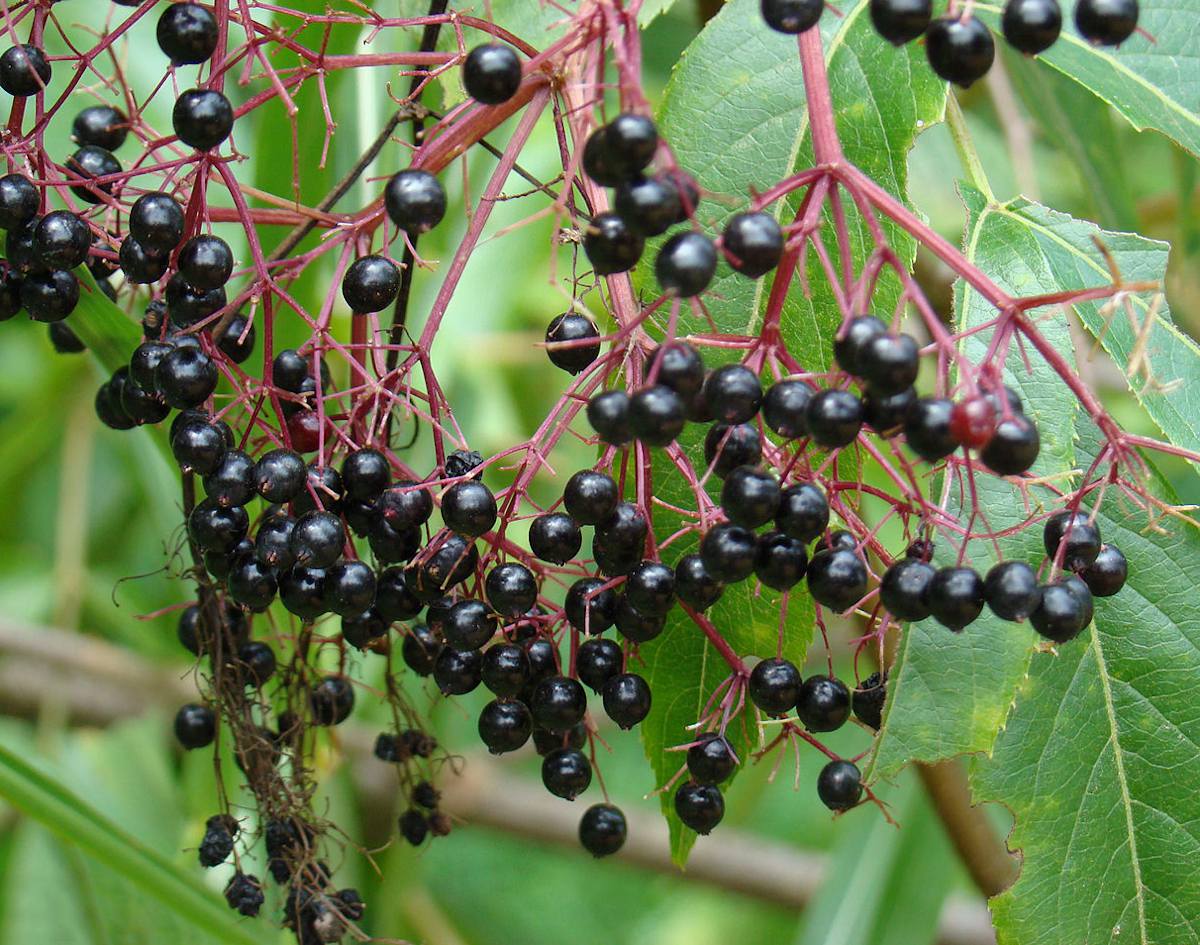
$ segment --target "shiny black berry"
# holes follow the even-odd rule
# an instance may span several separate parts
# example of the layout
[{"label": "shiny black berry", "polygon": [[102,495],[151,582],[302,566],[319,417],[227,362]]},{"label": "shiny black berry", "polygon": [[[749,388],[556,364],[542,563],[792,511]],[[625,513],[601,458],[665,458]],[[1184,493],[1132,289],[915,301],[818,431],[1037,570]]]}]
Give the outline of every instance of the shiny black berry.
[{"label": "shiny black berry", "polygon": [[343,464],[341,471],[342,482],[348,497],[362,501],[374,501],[391,482],[391,473],[387,458],[379,451],[364,447],[349,454]]},{"label": "shiny black berry", "polygon": [[609,275],[627,271],[637,263],[641,256],[644,246],[643,238],[621,217],[616,212],[603,212],[595,216],[587,225],[584,236],[584,249],[596,275]]},{"label": "shiny black berry", "polygon": [[600,351],[599,333],[590,319],[576,312],[567,312],[555,317],[546,328],[545,339],[549,359],[556,366],[572,375],[578,374],[595,361]]},{"label": "shiny black berry", "polygon": [[317,725],[328,726],[340,724],[351,714],[355,701],[354,691],[348,679],[339,675],[332,675],[324,678],[311,690],[309,702],[312,722]]},{"label": "shiny black berry", "polygon": [[73,272],[58,269],[45,272],[37,272],[26,276],[21,286],[21,303],[33,320],[46,323],[58,322],[70,315],[76,309],[80,295],[79,282]]},{"label": "shiny black berry", "polygon": [[632,673],[621,673],[608,680],[602,691],[604,709],[606,713],[621,729],[628,730],[640,723],[649,714],[652,698],[650,687],[642,676]]},{"label": "shiny black berry", "polygon": [[827,499],[819,487],[811,483],[804,483],[787,488],[781,493],[779,507],[775,521],[776,528],[782,533],[807,544],[823,533],[828,526],[829,518],[829,508]]},{"label": "shiny black berry", "polygon": [[0,228],[11,230],[31,221],[36,217],[40,206],[39,190],[23,175],[15,173],[0,177]]},{"label": "shiny black berry", "polygon": [[991,33],[981,19],[972,15],[964,19],[957,16],[946,16],[934,20],[926,31],[926,54],[931,67],[938,76],[965,88],[984,76],[991,67],[995,57],[995,48]]},{"label": "shiny black berry", "polygon": [[801,674],[795,665],[786,659],[778,658],[771,658],[760,661],[751,672],[747,690],[753,703],[768,716],[781,716],[792,710],[796,705],[802,683]]},{"label": "shiny black berry", "polygon": [[109,105],[93,105],[82,109],[75,117],[72,123],[72,139],[78,146],[95,146],[111,152],[120,148],[128,137],[129,121],[126,115],[119,110]]},{"label": "shiny black berry", "polygon": [[633,435],[629,420],[630,399],[624,390],[610,390],[594,395],[589,401],[586,411],[588,421],[601,440],[612,445],[621,445],[628,442]]},{"label": "shiny black berry", "polygon": [[396,226],[412,235],[426,232],[438,224],[445,215],[447,202],[445,191],[437,178],[425,170],[410,168],[401,171],[391,177],[384,191],[385,206],[389,217]]},{"label": "shiny black berry", "polygon": [[902,45],[921,36],[929,26],[932,18],[932,0],[871,0],[870,11],[872,22],[879,35],[896,46]]},{"label": "shiny black berry", "polygon": [[278,590],[280,601],[288,611],[306,621],[311,621],[327,612],[324,594],[324,570],[295,565],[278,577]]},{"label": "shiny black berry", "polygon": [[592,776],[591,764],[583,753],[575,749],[567,748],[558,748],[548,753],[542,761],[542,778],[544,786],[553,795],[568,800],[573,800],[585,791],[590,784]]},{"label": "shiny black berry", "polygon": [[232,105],[222,93],[211,89],[192,89],[182,93],[176,102],[172,114],[173,128],[180,141],[189,146],[202,151],[213,149],[226,140],[233,129],[234,113]]},{"label": "shiny black berry", "polygon": [[323,511],[311,511],[299,517],[289,539],[289,547],[297,563],[312,568],[324,569],[335,563],[341,555],[345,541],[345,532],[340,518],[334,513]]},{"label": "shiny black berry", "polygon": [[851,710],[851,695],[845,684],[838,679],[822,675],[808,677],[800,687],[796,708],[799,719],[810,732],[829,732],[840,728],[849,717]]},{"label": "shiny black berry", "polygon": [[160,254],[172,252],[182,238],[185,222],[185,213],[179,203],[169,193],[155,192],[142,195],[136,200],[130,211],[128,224],[130,235],[147,251]]},{"label": "shiny black berry", "polygon": [[72,184],[71,189],[76,196],[88,203],[97,204],[103,202],[104,195],[112,195],[116,186],[115,180],[104,180],[122,172],[121,163],[107,150],[94,146],[84,146],[71,155],[65,163],[66,169],[80,182]]},{"label": "shiny black berry", "polygon": [[915,339],[906,333],[877,335],[862,346],[857,356],[858,374],[875,395],[889,396],[901,393],[911,387],[916,380],[919,368],[919,349]]},{"label": "shiny black berry", "polygon": [[778,479],[773,473],[750,466],[742,466],[731,471],[724,481],[720,495],[720,505],[729,521],[749,529],[754,529],[770,521],[778,511],[781,493]]},{"label": "shiny black berry", "polygon": [[833,549],[823,549],[815,553],[810,560],[807,572],[807,581],[810,594],[816,602],[838,613],[844,612],[856,603],[865,595],[867,587],[867,574],[866,567],[855,551],[843,548]]},{"label": "shiny black berry", "polygon": [[587,810],[580,821],[579,836],[581,844],[589,853],[598,858],[611,855],[619,851],[625,842],[627,831],[626,819],[620,809],[610,804],[595,804]]},{"label": "shiny black berry", "polygon": [[862,399],[865,424],[886,440],[902,431],[908,412],[917,400],[915,388],[909,388],[896,394],[886,396],[878,395],[870,390],[866,391]]},{"label": "shiny black berry", "polygon": [[614,195],[614,206],[617,213],[632,228],[644,237],[660,235],[679,219],[681,212],[680,194],[674,183],[664,175],[646,177],[637,177],[619,184]]},{"label": "shiny black berry", "polygon": [[686,757],[687,767],[693,781],[699,784],[720,784],[732,775],[738,764],[738,760],[729,742],[722,736],[714,732],[706,732],[688,749]]},{"label": "shiny black berry", "polygon": [[572,519],[582,525],[597,525],[609,517],[616,509],[620,497],[617,483],[608,474],[594,470],[580,470],[573,474],[565,485],[563,496],[565,509]]},{"label": "shiny black berry", "polygon": [[1043,543],[1048,557],[1057,561],[1061,549],[1061,566],[1068,570],[1076,571],[1086,567],[1096,560],[1101,548],[1102,540],[1098,529],[1084,512],[1061,510],[1053,515],[1046,521],[1043,531]]},{"label": "shiny black berry", "polygon": [[537,600],[538,586],[533,574],[528,568],[518,562],[509,562],[495,566],[488,574],[485,583],[485,592],[491,608],[502,617],[510,620],[525,614],[533,608]]},{"label": "shiny black berry", "polygon": [[684,825],[702,835],[707,835],[719,824],[724,815],[725,808],[723,795],[716,785],[685,782],[677,789],[674,800],[675,811]]},{"label": "shiny black berry", "polygon": [[623,671],[624,659],[621,647],[613,641],[602,637],[595,637],[585,640],[579,647],[576,657],[576,671],[581,682],[590,687],[594,692],[600,692],[608,681]]},{"label": "shiny black berry", "polygon": [[219,35],[216,19],[210,10],[196,3],[175,3],[166,7],[160,16],[157,26],[157,38],[160,48],[170,59],[173,65],[196,64],[207,61],[215,51]]},{"label": "shiny black berry", "polygon": [[372,567],[360,561],[344,561],[331,566],[325,571],[324,588],[325,604],[330,611],[339,615],[353,617],[364,613],[374,603],[376,591],[376,577]]},{"label": "shiny black berry", "polygon": [[218,378],[217,368],[207,354],[194,347],[177,347],[164,357],[157,365],[154,372],[155,386],[167,404],[178,409],[197,407],[209,398],[215,389]]},{"label": "shiny black berry", "polygon": [[959,632],[976,619],[982,611],[985,601],[984,580],[972,568],[956,566],[943,568],[936,572],[928,587],[926,597],[930,613],[937,621],[955,632]]},{"label": "shiny black berry", "polygon": [[575,557],[579,553],[582,542],[582,535],[579,527],[571,517],[563,513],[546,513],[535,518],[531,524],[529,534],[530,549],[540,559],[555,564],[563,564]]},{"label": "shiny black berry", "polygon": [[724,592],[724,585],[710,574],[699,554],[689,554],[680,559],[675,570],[675,591],[678,598],[682,603],[698,611],[704,611],[717,602]]},{"label": "shiny black berry", "polygon": [[33,249],[45,266],[54,269],[72,269],[82,264],[87,257],[91,246],[91,229],[79,216],[69,211],[57,210],[49,212],[39,220],[33,231]]},{"label": "shiny black berry", "polygon": [[804,381],[793,379],[785,379],[775,383],[766,392],[762,405],[762,415],[764,421],[770,429],[785,439],[793,439],[807,435],[806,411],[813,394],[812,388]]},{"label": "shiny black berry", "polygon": [[1004,8],[1001,24],[1006,41],[1015,49],[1028,55],[1036,55],[1051,47],[1059,36],[1062,24],[1061,10],[1057,0],[1008,0]]},{"label": "shiny black berry", "polygon": [[[784,236],[779,224],[770,213],[759,211],[734,214],[726,224],[722,238],[722,246],[726,258],[734,270],[749,278],[758,278],[778,266],[784,247]],[[824,0],[815,0],[818,14]],[[808,5],[813,5],[814,0],[810,0]]]},{"label": "shiny black berry", "polygon": [[1006,561],[995,564],[988,572],[984,581],[984,596],[987,604],[994,614],[1004,620],[1017,621],[1026,619],[1037,608],[1041,595],[1035,572],[1027,563],[1019,561]]},{"label": "shiny black berry", "polygon": [[636,644],[644,643],[656,638],[664,631],[666,622],[666,614],[646,614],[635,607],[624,594],[618,597],[614,621],[617,630],[624,639]]},{"label": "shiny black berry", "polygon": [[861,429],[863,421],[863,408],[861,400],[848,390],[829,389],[815,393],[806,408],[805,421],[811,440],[818,445],[830,449],[845,447],[854,441]]},{"label": "shiny black berry", "polygon": [[705,437],[704,447],[705,463],[711,466],[715,475],[722,479],[738,467],[758,464],[761,459],[761,436],[757,428],[753,424],[745,423],[734,425],[715,423],[710,428]]},{"label": "shiny black berry", "polygon": [[630,179],[646,168],[653,159],[658,147],[658,134],[652,119],[632,113],[622,113],[602,129],[598,139],[598,148],[602,165],[617,182]]},{"label": "shiny black berry", "polygon": [[578,681],[567,677],[554,675],[546,677],[538,682],[530,696],[529,706],[538,725],[551,731],[565,731],[582,721],[586,707],[586,694]]},{"label": "shiny black berry", "polygon": [[843,370],[854,376],[858,376],[860,371],[859,357],[864,347],[876,337],[887,333],[887,327],[880,319],[870,315],[861,315],[852,318],[842,325],[835,339],[833,348],[836,361]]},{"label": "shiny black berry", "polygon": [[951,420],[954,404],[947,398],[928,397],[917,399],[908,410],[904,422],[905,440],[910,449],[919,456],[929,462],[935,462],[951,454],[959,445],[951,430]]},{"label": "shiny black berry", "polygon": [[478,733],[491,754],[501,754],[517,750],[527,742],[532,733],[533,721],[529,708],[522,702],[515,700],[494,700],[483,707],[478,722]]},{"label": "shiny black berry", "polygon": [[1118,45],[1134,33],[1137,27],[1139,12],[1138,0],[1077,0],[1074,17],[1076,26],[1081,36],[1093,43],[1101,45]]},{"label": "shiny black berry", "polygon": [[721,423],[733,425],[745,423],[756,415],[763,401],[763,391],[757,375],[748,368],[740,364],[729,364],[714,369],[705,380],[703,390],[705,401],[714,418]]},{"label": "shiny black berry", "polygon": [[473,691],[481,683],[483,658],[481,651],[476,649],[460,650],[450,646],[443,646],[434,658],[433,678],[441,692],[446,695],[463,695]]},{"label": "shiny black berry", "polygon": [[275,598],[278,587],[278,581],[272,569],[255,557],[248,557],[234,562],[226,581],[230,596],[251,611],[258,612],[266,611]]},{"label": "shiny black berry", "polygon": [[722,523],[711,528],[703,537],[700,544],[700,555],[706,570],[717,580],[723,583],[734,583],[744,580],[753,573],[758,540],[752,531],[731,523]]},{"label": "shiny black berry", "polygon": [[1113,596],[1121,590],[1128,578],[1128,563],[1123,553],[1115,545],[1103,544],[1094,560],[1078,573],[1094,596],[1103,597]]},{"label": "shiny black berry", "polygon": [[892,616],[901,621],[917,621],[925,619],[931,613],[926,596],[936,570],[925,561],[907,557],[894,563],[883,575],[880,585],[880,601]]},{"label": "shiny black berry", "polygon": [[668,387],[684,398],[691,398],[700,391],[705,379],[705,369],[703,360],[696,348],[686,342],[676,340],[665,343],[654,350],[648,360],[647,379],[656,384]]},{"label": "shiny black berry", "polygon": [[42,50],[31,44],[22,44],[9,47],[0,57],[0,88],[15,98],[22,98],[34,95],[42,91],[51,79],[52,69]]},{"label": "shiny black berry", "polygon": [[197,704],[187,704],[180,708],[174,720],[174,731],[177,739],[184,748],[190,750],[202,748],[212,743],[216,732],[216,716],[209,706]]},{"label": "shiny black berry", "polygon": [[234,262],[232,252],[225,240],[213,235],[203,234],[188,240],[180,250],[177,263],[179,273],[190,286],[203,291],[221,288],[227,283],[232,273]]},{"label": "shiny black berry", "polygon": [[1067,579],[1042,587],[1039,604],[1030,615],[1030,623],[1039,635],[1056,643],[1065,643],[1076,637],[1090,622],[1092,606],[1091,593],[1084,584],[1082,590]]},{"label": "shiny black berry", "polygon": [[400,286],[400,270],[392,261],[381,255],[369,255],[356,260],[347,270],[342,280],[342,294],[351,311],[357,314],[367,314],[384,310],[396,300]]},{"label": "shiny black berry", "polygon": [[120,268],[127,281],[136,284],[150,284],[158,281],[166,273],[170,260],[168,254],[151,252],[144,247],[131,236],[127,236],[121,243],[118,253]]},{"label": "shiny black berry", "polygon": [[768,26],[772,29],[785,34],[798,34],[806,31],[817,24],[824,9],[824,0],[761,0],[761,13]]},{"label": "shiny black berry", "polygon": [[307,466],[299,454],[291,450],[280,448],[264,454],[257,462],[255,472],[255,481],[258,492],[266,501],[273,503],[285,503],[301,493],[307,483]]},{"label": "shiny black berry", "polygon": [[510,46],[500,43],[488,43],[474,47],[464,60],[462,76],[464,86],[468,94],[477,101],[489,105],[498,105],[511,99],[519,87],[521,80],[521,64],[519,56]]},{"label": "shiny black berry", "polygon": [[861,798],[863,789],[860,770],[851,762],[843,760],[834,760],[824,766],[818,776],[817,787],[818,795],[824,805],[834,811],[845,811],[855,806]]},{"label": "shiny black berry", "polygon": [[564,607],[567,620],[575,630],[592,634],[599,634],[612,625],[615,618],[617,603],[617,594],[613,589],[604,587],[605,582],[598,578],[586,577],[575,581],[567,591]]},{"label": "shiny black berry", "polygon": [[655,385],[637,390],[629,400],[628,417],[629,428],[639,441],[650,446],[666,446],[675,440],[686,424],[684,400],[672,389],[663,385]]},{"label": "shiny black berry", "polygon": [[673,570],[661,562],[645,560],[641,562],[629,572],[624,588],[625,594],[630,603],[640,612],[649,616],[659,616],[665,614],[673,604],[675,599],[675,579]]},{"label": "shiny black berry", "polygon": [[715,274],[718,252],[710,239],[695,231],[685,231],[671,236],[661,248],[655,260],[655,274],[662,290],[685,298],[697,295],[706,289]]}]

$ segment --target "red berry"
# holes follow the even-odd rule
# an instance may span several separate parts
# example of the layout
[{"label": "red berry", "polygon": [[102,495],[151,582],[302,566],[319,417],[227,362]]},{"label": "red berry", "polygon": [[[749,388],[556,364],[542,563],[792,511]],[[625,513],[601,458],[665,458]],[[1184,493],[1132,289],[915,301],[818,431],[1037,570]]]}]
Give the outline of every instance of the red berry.
[{"label": "red berry", "polygon": [[975,396],[955,403],[950,413],[950,432],[954,439],[965,447],[978,449],[989,443],[995,430],[996,420],[995,408],[988,398],[981,396]]}]

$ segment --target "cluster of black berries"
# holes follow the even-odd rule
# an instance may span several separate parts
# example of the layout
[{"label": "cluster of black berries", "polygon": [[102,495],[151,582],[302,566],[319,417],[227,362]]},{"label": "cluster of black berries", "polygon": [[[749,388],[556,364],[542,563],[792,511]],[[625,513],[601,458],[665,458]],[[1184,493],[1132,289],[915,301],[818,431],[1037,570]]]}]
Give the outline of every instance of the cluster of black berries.
[{"label": "cluster of black berries", "polygon": [[[585,143],[582,161],[584,172],[599,185],[614,188],[614,210],[597,214],[586,227],[583,247],[597,275],[608,275],[630,270],[642,256],[645,238],[663,234],[673,225],[692,219],[701,195],[693,178],[677,168],[647,173],[659,150],[659,135],[653,122],[645,116],[623,112],[608,124],[594,131]],[[784,248],[783,232],[774,218],[765,212],[739,213],[729,220],[719,244],[693,229],[681,230],[666,240],[655,259],[655,275],[664,293],[684,298],[696,296],[708,287],[716,272],[719,249],[735,271],[754,279],[776,267]],[[572,342],[558,348],[569,363],[554,362],[575,374],[592,361],[597,350],[587,340],[594,336],[578,321],[572,330],[554,321],[547,333],[547,341]],[[561,316],[578,320],[583,316]]]},{"label": "cluster of black berries", "polygon": [[58,209],[41,215],[41,197],[32,182],[21,174],[14,173],[0,178],[0,227],[6,230],[4,253],[6,265],[0,277],[0,320],[11,319],[23,309],[36,321],[54,324],[61,323],[75,310],[80,298],[80,283],[72,270],[88,259],[92,241],[92,232],[87,222],[73,212]]},{"label": "cluster of black berries", "polygon": [[880,583],[881,604],[899,621],[918,621],[931,616],[954,632],[960,632],[980,615],[985,604],[1002,620],[1028,621],[1041,637],[1062,644],[1076,637],[1092,620],[1094,596],[1113,596],[1123,587],[1127,576],[1127,561],[1117,546],[1102,543],[1098,527],[1079,512],[1063,510],[1048,518],[1043,530],[1044,546],[1050,562],[1060,562],[1071,574],[1050,583],[1040,583],[1034,569],[1027,562],[1011,560],[995,564],[983,578],[973,569],[959,565],[936,569],[928,562],[933,547],[925,540],[914,543],[903,558],[887,569]]},{"label": "cluster of black berries", "polygon": [[[885,39],[898,46],[924,36],[928,62],[937,76],[967,88],[990,70],[995,57],[995,45],[988,27],[975,15],[948,14],[934,19],[932,0],[871,0],[870,11],[875,30]],[[1062,25],[1062,14],[1058,0],[1006,0],[1000,24],[1005,38],[1016,51],[1034,56],[1049,49],[1058,39]],[[1074,12],[1075,25],[1081,37],[1097,45],[1120,45],[1136,31],[1139,13],[1138,0],[1077,0]],[[761,0],[762,16],[771,28],[790,35],[804,32],[817,24],[824,9],[824,0]]]}]

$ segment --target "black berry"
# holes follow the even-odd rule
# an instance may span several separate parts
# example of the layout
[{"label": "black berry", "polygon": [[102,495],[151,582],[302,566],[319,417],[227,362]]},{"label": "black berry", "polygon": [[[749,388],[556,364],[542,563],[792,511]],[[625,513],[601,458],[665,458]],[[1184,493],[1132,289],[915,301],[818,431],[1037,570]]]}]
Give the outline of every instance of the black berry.
[{"label": "black berry", "polygon": [[706,289],[713,277],[717,262],[716,248],[710,239],[695,231],[685,231],[670,237],[660,250],[655,260],[655,274],[662,290],[685,298],[697,295]]},{"label": "black berry", "polygon": [[172,116],[174,132],[184,144],[202,151],[214,149],[227,139],[232,130],[234,118],[233,106],[222,93],[211,89],[192,89],[182,93],[175,103]]},{"label": "black berry", "polygon": [[494,700],[483,707],[478,722],[478,733],[491,754],[501,754],[517,750],[527,742],[532,733],[533,721],[529,708],[522,702],[515,700]]},{"label": "black berry", "polygon": [[611,855],[619,851],[626,839],[627,829],[625,817],[618,807],[608,804],[595,804],[585,812],[579,825],[579,836],[581,844],[589,853],[598,858]]},{"label": "black berry", "polygon": [[995,59],[995,47],[990,31],[978,17],[972,15],[964,19],[957,16],[948,16],[935,19],[926,30],[926,54],[931,67],[939,77],[963,87],[968,87],[987,73]]},{"label": "black berry", "polygon": [[617,213],[631,228],[644,237],[655,236],[663,233],[681,216],[681,203],[678,188],[665,176],[637,177],[619,184],[614,195],[614,206]]},{"label": "black berry", "polygon": [[573,474],[565,485],[563,496],[565,509],[574,521],[582,525],[598,525],[615,512],[620,497],[616,482],[606,473],[593,470],[580,470]]},{"label": "black berry", "polygon": [[627,271],[637,263],[641,256],[644,246],[643,238],[621,217],[616,212],[603,212],[592,218],[585,231],[583,244],[585,252],[597,275],[609,275]]},{"label": "black berry", "polygon": [[867,576],[866,567],[855,551],[843,548],[835,549],[823,549],[815,553],[810,560],[807,572],[807,581],[810,594],[816,602],[838,613],[844,612],[860,600],[866,594]]},{"label": "black berry", "polygon": [[463,65],[463,84],[468,94],[477,101],[489,105],[498,105],[511,99],[519,87],[521,80],[521,63],[517,54],[510,46],[500,43],[489,43],[477,46],[467,55]]},{"label": "black berry", "polygon": [[1056,561],[1061,551],[1061,564],[1066,569],[1076,571],[1086,567],[1094,562],[1100,551],[1102,543],[1100,532],[1085,513],[1061,509],[1046,521],[1043,531],[1043,541],[1047,556]]},{"label": "black berry", "polygon": [[781,493],[779,508],[775,521],[776,528],[782,533],[807,544],[823,533],[828,526],[830,513],[827,499],[819,487],[811,483],[804,483],[787,488]]},{"label": "black berry", "polygon": [[732,523],[722,523],[711,528],[701,540],[700,553],[705,569],[717,580],[723,583],[735,583],[743,580],[753,573],[757,548],[756,537],[752,531]]},{"label": "black berry", "polygon": [[824,8],[824,0],[761,0],[761,13],[768,26],[774,30],[787,34],[797,34],[806,31],[816,25]]},{"label": "black berry", "polygon": [[763,401],[763,390],[756,374],[741,364],[729,364],[714,369],[705,380],[703,388],[705,401],[714,418],[721,423],[733,425],[745,423],[756,415]]},{"label": "black berry", "polygon": [[702,835],[707,835],[719,824],[723,817],[725,808],[723,795],[716,785],[685,782],[676,791],[674,802],[675,811],[684,825]]},{"label": "black berry", "polygon": [[556,366],[570,374],[577,374],[594,362],[600,351],[599,333],[593,323],[585,316],[572,311],[556,316],[549,324],[544,335],[549,359]]},{"label": "black berry", "polygon": [[757,528],[774,518],[779,507],[781,493],[778,479],[772,473],[750,466],[742,466],[731,471],[722,484],[720,504],[728,519],[735,524],[751,529]]},{"label": "black berry", "polygon": [[886,699],[886,682],[877,671],[863,681],[851,694],[853,713],[859,720],[874,730],[878,730],[882,723],[882,713]]},{"label": "black berry", "polygon": [[711,426],[705,438],[704,447],[705,463],[712,467],[714,474],[722,479],[734,469],[742,466],[758,464],[761,458],[761,435],[754,425],[746,423],[733,425],[718,423]]},{"label": "black berry", "polygon": [[51,65],[40,48],[30,44],[22,44],[9,47],[0,57],[0,88],[15,98],[24,98],[41,92],[50,81],[52,72]]},{"label": "black berry", "polygon": [[646,445],[662,447],[671,443],[682,431],[686,422],[684,401],[674,390],[663,385],[655,385],[638,390],[629,400],[628,419],[629,427],[635,437]]},{"label": "black berry", "polygon": [[633,435],[629,420],[630,399],[624,390],[610,390],[594,395],[589,401],[586,411],[588,421],[601,440],[612,445],[621,445],[628,442]]},{"label": "black berry", "polygon": [[173,65],[196,64],[207,61],[214,53],[218,40],[218,27],[213,12],[196,3],[175,3],[166,7],[160,16],[157,26],[157,40],[162,51],[170,58]]},{"label": "black berry", "polygon": [[927,592],[935,574],[935,569],[924,561],[913,558],[904,558],[891,565],[882,577],[880,585],[880,601],[892,616],[901,621],[917,621],[925,619],[930,613]]},{"label": "black berry", "polygon": [[930,613],[937,621],[955,632],[959,632],[976,619],[982,611],[985,601],[984,581],[972,568],[956,566],[943,568],[936,572],[927,589],[927,602]]},{"label": "black berry", "polygon": [[1119,45],[1136,31],[1139,14],[1139,5],[1137,0],[1078,0],[1075,9],[1075,24],[1081,36],[1093,43],[1101,45]]},{"label": "black berry", "polygon": [[849,717],[851,709],[850,692],[844,683],[837,679],[819,675],[810,677],[801,685],[797,700],[797,715],[808,730],[814,732],[829,732],[840,728]]},{"label": "black berry", "polygon": [[581,681],[596,692],[600,692],[608,681],[622,672],[624,664],[624,658],[620,646],[612,640],[600,637],[586,639],[580,646],[576,655],[576,671]]},{"label": "black berry", "polygon": [[526,566],[516,562],[509,562],[495,566],[488,574],[485,583],[485,591],[488,602],[495,611],[503,618],[511,619],[519,617],[532,609],[536,602],[538,589],[536,580],[533,574]]},{"label": "black berry", "polygon": [[72,124],[72,139],[78,146],[95,146],[111,152],[120,148],[128,137],[129,121],[126,115],[119,110],[108,105],[93,105],[82,109],[75,117]]},{"label": "black berry", "polygon": [[1030,623],[1039,635],[1057,643],[1066,643],[1076,637],[1087,625],[1090,620],[1092,604],[1090,591],[1084,584],[1082,595],[1076,586],[1064,580],[1043,587],[1038,605],[1030,615]]},{"label": "black berry", "polygon": [[575,749],[567,748],[558,748],[548,753],[542,761],[542,778],[544,786],[553,795],[568,800],[573,800],[585,791],[590,784],[592,775],[591,764],[583,753]]},{"label": "black berry", "polygon": [[1012,621],[1025,620],[1037,608],[1041,593],[1034,570],[1023,561],[1005,561],[994,565],[989,571],[984,581],[984,597],[991,611],[1002,619]]},{"label": "black berry", "polygon": [[800,672],[792,662],[781,658],[771,658],[760,661],[751,672],[748,683],[748,692],[753,703],[763,712],[769,716],[781,716],[792,710],[796,704],[802,683]]},{"label": "black berry", "polygon": [[187,704],[180,708],[174,720],[174,731],[177,739],[184,748],[190,750],[202,748],[212,743],[216,732],[216,717],[211,708],[205,705],[195,704]]},{"label": "black berry", "polygon": [[917,399],[908,410],[904,422],[905,439],[910,449],[919,456],[929,462],[935,462],[951,454],[959,445],[951,430],[951,417],[954,406],[951,400],[943,398],[929,397]]},{"label": "black berry", "polygon": [[764,421],[770,429],[785,439],[793,439],[807,435],[806,411],[813,394],[808,384],[800,380],[783,379],[771,386],[766,392],[762,406],[762,415]]},{"label": "black berry", "polygon": [[599,634],[612,625],[615,618],[617,602],[617,593],[611,588],[604,588],[605,581],[589,577],[576,580],[567,591],[564,608],[568,621],[574,629],[592,634]]},{"label": "black berry", "polygon": [[1094,560],[1078,573],[1094,596],[1103,597],[1113,596],[1121,590],[1128,578],[1128,564],[1124,555],[1115,545],[1103,544]]},{"label": "black berry", "polygon": [[719,784],[729,778],[737,767],[738,760],[728,741],[722,736],[714,732],[708,732],[701,735],[687,751],[686,760],[689,773],[693,781],[699,784]]},{"label": "black berry", "polygon": [[871,0],[870,11],[872,22],[877,32],[886,40],[897,46],[902,45],[921,36],[929,26],[932,18],[932,0]]},{"label": "black berry", "polygon": [[603,687],[603,703],[606,714],[621,728],[625,730],[631,729],[647,716],[651,707],[652,697],[650,687],[642,676],[631,673],[624,673],[613,676]]},{"label": "black berry", "polygon": [[861,429],[863,421],[863,409],[861,400],[848,390],[829,389],[815,393],[806,408],[805,421],[811,440],[818,445],[829,449],[842,448],[853,442]]},{"label": "black berry", "polygon": [[1001,22],[1005,40],[1015,49],[1028,55],[1035,55],[1044,51],[1052,46],[1060,34],[1062,22],[1061,10],[1057,0],[1009,0],[1005,5]]},{"label": "black berry", "polygon": [[582,721],[586,707],[586,694],[578,681],[562,676],[548,676],[537,683],[530,697],[529,706],[538,725],[551,731],[565,731]]},{"label": "black berry", "polygon": [[540,559],[555,564],[563,564],[572,559],[579,553],[582,542],[582,535],[579,527],[569,515],[562,513],[546,513],[535,518],[531,524],[529,534],[530,549]]},{"label": "black berry", "polygon": [[690,554],[680,559],[675,570],[675,589],[678,600],[697,611],[704,611],[717,602],[724,592],[724,585],[710,574],[699,554]]},{"label": "black berry", "polygon": [[835,760],[826,764],[818,775],[817,788],[819,798],[830,809],[836,811],[845,811],[855,806],[860,800],[863,788],[859,769],[853,763],[843,760]]},{"label": "black berry", "polygon": [[[734,214],[725,225],[722,238],[722,245],[726,258],[734,270],[749,278],[758,278],[777,266],[784,248],[784,238],[782,230],[775,218],[768,213],[760,211]],[[824,0],[814,0],[819,12]]]},{"label": "black berry", "polygon": [[468,538],[475,538],[490,530],[496,522],[497,510],[495,498],[491,492],[483,483],[473,480],[466,480],[453,484],[442,496],[442,517],[447,526],[457,533]]}]

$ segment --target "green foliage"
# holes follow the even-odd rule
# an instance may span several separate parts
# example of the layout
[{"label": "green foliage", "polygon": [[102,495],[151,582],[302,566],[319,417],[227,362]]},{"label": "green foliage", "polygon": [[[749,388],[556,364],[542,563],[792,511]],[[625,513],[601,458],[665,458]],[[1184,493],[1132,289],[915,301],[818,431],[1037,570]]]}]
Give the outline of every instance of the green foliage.
[{"label": "green foliage", "polygon": [[[1097,602],[1095,622],[1079,639],[1054,651],[1037,652],[1016,695],[1016,705],[989,758],[978,760],[973,772],[974,794],[981,800],[999,800],[1014,810],[1016,825],[1009,843],[1023,853],[1022,876],[992,906],[1001,945],[1038,945],[1098,940],[1173,945],[1200,941],[1200,891],[1190,880],[1200,843],[1200,794],[1190,788],[1200,777],[1200,731],[1191,691],[1200,669],[1200,619],[1193,590],[1200,579],[1200,537],[1192,525],[1165,518],[1148,532],[1144,511],[1105,502],[1097,520],[1105,538],[1116,543],[1129,558],[1130,578],[1121,594]],[[1081,426],[1080,435],[1090,456],[1098,447],[1089,431]],[[1165,498],[1174,499],[1165,483],[1157,483]]]}]

